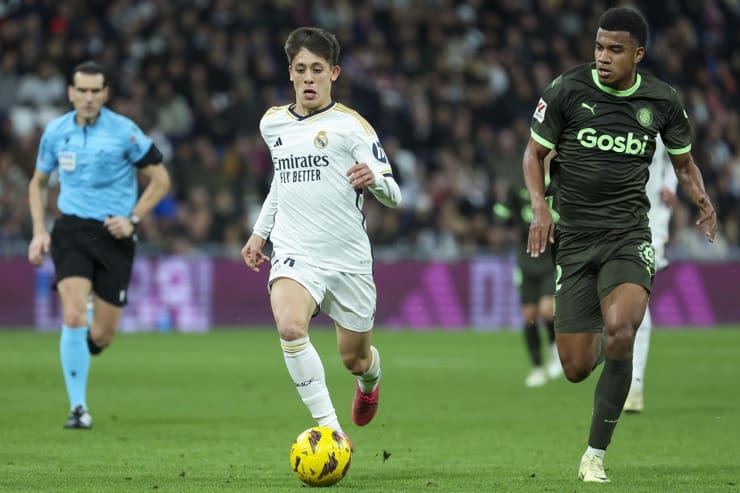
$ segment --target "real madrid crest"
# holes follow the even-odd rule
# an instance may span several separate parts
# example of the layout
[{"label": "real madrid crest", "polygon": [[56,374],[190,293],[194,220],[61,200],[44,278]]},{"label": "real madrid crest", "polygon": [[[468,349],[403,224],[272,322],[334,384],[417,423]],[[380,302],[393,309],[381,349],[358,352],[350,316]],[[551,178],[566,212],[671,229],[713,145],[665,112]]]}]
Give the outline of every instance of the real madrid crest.
[{"label": "real madrid crest", "polygon": [[315,138],[313,142],[316,148],[321,149],[325,148],[328,144],[328,137],[326,131],[319,131]]}]

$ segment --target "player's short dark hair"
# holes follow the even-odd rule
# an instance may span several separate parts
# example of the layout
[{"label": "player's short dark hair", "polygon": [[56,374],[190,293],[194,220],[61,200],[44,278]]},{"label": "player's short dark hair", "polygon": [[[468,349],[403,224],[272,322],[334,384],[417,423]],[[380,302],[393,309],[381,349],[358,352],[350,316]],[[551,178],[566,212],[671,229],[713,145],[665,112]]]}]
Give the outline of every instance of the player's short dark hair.
[{"label": "player's short dark hair", "polygon": [[300,27],[291,32],[286,41],[284,48],[289,64],[290,64],[300,50],[304,48],[321,57],[327,60],[331,66],[337,65],[339,60],[340,50],[340,46],[335,35],[323,29],[315,27]]},{"label": "player's short dark hair", "polygon": [[103,76],[103,87],[107,87],[107,79],[106,72],[102,65],[94,61],[90,60],[91,61],[86,61],[79,64],[74,67],[70,75],[70,85],[74,85],[74,80],[75,74],[79,73],[91,75],[95,75],[99,74]]},{"label": "player's short dark hair", "polygon": [[638,46],[645,47],[647,43],[649,30],[647,22],[643,15],[638,11],[629,7],[615,7],[609,9],[603,13],[599,21],[598,27],[607,31],[621,31],[628,32],[631,38],[637,42]]}]

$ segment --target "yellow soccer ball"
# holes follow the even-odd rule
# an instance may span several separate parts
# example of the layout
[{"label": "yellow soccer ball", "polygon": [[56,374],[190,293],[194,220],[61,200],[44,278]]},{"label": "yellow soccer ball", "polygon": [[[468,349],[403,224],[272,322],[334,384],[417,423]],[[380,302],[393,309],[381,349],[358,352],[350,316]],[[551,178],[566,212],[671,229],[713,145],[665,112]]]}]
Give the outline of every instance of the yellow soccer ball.
[{"label": "yellow soccer ball", "polygon": [[290,460],[293,471],[300,480],[311,486],[330,486],[337,483],[344,477],[350,468],[352,452],[352,446],[345,434],[327,427],[314,426],[304,431],[297,437],[290,450]]}]

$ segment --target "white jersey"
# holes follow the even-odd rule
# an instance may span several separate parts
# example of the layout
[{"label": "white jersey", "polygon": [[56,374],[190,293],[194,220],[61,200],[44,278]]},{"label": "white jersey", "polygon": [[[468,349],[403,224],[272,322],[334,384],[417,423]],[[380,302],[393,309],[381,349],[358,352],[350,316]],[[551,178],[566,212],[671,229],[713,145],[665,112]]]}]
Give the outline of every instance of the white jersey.
[{"label": "white jersey", "polygon": [[269,238],[273,244],[272,261],[287,258],[300,258],[316,267],[349,273],[372,273],[372,258],[370,242],[366,231],[362,192],[351,188],[346,171],[356,163],[367,163],[374,172],[376,183],[369,189],[380,202],[389,207],[396,207],[401,201],[400,188],[393,178],[390,165],[373,127],[355,111],[334,101],[329,106],[308,116],[301,116],[292,111],[291,105],[270,108],[261,119],[260,130],[266,145],[270,148],[274,172],[270,190],[254,227],[254,233],[263,238]]},{"label": "white jersey", "polygon": [[657,270],[667,266],[667,261],[664,256],[665,246],[669,238],[669,228],[672,209],[661,200],[661,190],[667,188],[676,193],[678,181],[671,162],[667,155],[664,145],[659,135],[656,138],[656,149],[651,163],[649,167],[649,179],[646,185],[646,193],[649,199],[651,206],[649,213],[649,220],[653,241]]}]

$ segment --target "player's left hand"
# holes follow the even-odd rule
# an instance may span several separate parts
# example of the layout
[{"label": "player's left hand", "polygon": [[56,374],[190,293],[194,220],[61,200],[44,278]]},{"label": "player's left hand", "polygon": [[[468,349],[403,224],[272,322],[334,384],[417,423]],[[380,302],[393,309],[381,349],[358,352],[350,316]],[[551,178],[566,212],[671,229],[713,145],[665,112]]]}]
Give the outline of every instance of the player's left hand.
[{"label": "player's left hand", "polygon": [[113,236],[117,239],[127,238],[133,235],[135,228],[133,224],[129,218],[120,216],[109,216],[104,220],[103,224],[110,233]]},{"label": "player's left hand", "polygon": [[705,235],[711,244],[714,240],[717,229],[717,219],[715,210],[708,197],[705,195],[700,200],[698,204],[700,216],[696,223],[704,231]]},{"label": "player's left hand", "polygon": [[346,175],[349,179],[350,184],[354,189],[358,189],[375,184],[375,174],[368,164],[364,163],[358,163],[348,168]]}]

